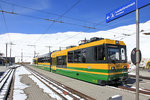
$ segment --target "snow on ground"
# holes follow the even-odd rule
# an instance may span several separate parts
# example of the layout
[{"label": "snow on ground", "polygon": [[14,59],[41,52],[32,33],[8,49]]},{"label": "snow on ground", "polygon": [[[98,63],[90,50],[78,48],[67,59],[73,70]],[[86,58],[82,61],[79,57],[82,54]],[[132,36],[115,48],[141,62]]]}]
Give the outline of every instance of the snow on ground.
[{"label": "snow on ground", "polygon": [[23,100],[27,99],[27,95],[25,94],[23,90],[28,87],[30,87],[22,83],[21,82],[20,80],[22,76],[20,75],[28,74],[29,78],[31,78],[39,87],[39,88],[43,89],[43,92],[47,93],[51,96],[50,97],[54,98],[58,100],[63,100],[51,90],[44,84],[40,81],[27,70],[26,70],[23,66],[19,67],[16,69],[15,76],[14,89],[13,96],[13,100]]},{"label": "snow on ground", "polygon": [[63,100],[51,90],[48,88],[47,87],[47,86],[40,81],[34,76],[32,75],[33,76],[28,76],[35,82],[36,82],[37,85],[41,88],[42,88],[44,92],[49,94],[50,96],[50,97],[54,98],[58,100]]},{"label": "snow on ground", "polygon": [[18,67],[16,70],[15,75],[14,90],[13,95],[13,100],[25,100],[27,97],[28,96],[24,93],[23,89],[27,88],[28,86],[20,82],[21,76],[21,75],[26,74],[31,74],[31,73],[27,71],[24,67],[20,66],[22,67]]}]

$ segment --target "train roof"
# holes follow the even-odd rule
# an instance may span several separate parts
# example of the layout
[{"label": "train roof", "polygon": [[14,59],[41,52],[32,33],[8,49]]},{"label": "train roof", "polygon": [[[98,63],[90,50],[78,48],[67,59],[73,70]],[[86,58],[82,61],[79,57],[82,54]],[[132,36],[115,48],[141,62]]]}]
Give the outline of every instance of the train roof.
[{"label": "train roof", "polygon": [[117,45],[124,45],[126,44],[122,41],[115,40],[107,39],[101,39],[99,40],[90,42],[77,46],[63,50],[54,52],[53,51],[52,56],[61,55],[67,55],[65,54],[69,51],[78,50],[76,49],[81,49],[89,47],[96,46],[102,44],[114,44],[115,46],[116,42],[118,42]]},{"label": "train roof", "polygon": [[49,57],[50,57],[51,53],[52,52],[44,54],[43,55],[39,55],[38,58]]}]

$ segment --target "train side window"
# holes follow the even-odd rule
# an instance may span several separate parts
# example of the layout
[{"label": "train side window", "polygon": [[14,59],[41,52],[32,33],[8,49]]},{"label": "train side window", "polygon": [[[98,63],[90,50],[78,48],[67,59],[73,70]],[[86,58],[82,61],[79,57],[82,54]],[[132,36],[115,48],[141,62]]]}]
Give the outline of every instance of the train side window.
[{"label": "train side window", "polygon": [[58,56],[60,57],[57,57],[57,65],[62,65],[62,56]]},{"label": "train side window", "polygon": [[57,65],[66,65],[66,56],[58,56],[57,59]]},{"label": "train side window", "polygon": [[105,51],[103,46],[96,46],[95,48],[94,46],[94,51],[95,59],[96,61],[101,60],[105,60]]},{"label": "train side window", "polygon": [[63,61],[63,65],[64,65],[68,64],[66,62],[66,56],[64,56],[62,57]]},{"label": "train side window", "polygon": [[42,62],[42,58],[40,58],[39,57],[38,62]]},{"label": "train side window", "polygon": [[86,61],[86,49],[82,49],[81,53],[82,51],[82,63],[85,63]]},{"label": "train side window", "polygon": [[78,63],[82,62],[81,55],[81,50],[75,50],[74,53],[74,62]]},{"label": "train side window", "polygon": [[69,63],[73,63],[73,52],[68,52],[68,61]]}]

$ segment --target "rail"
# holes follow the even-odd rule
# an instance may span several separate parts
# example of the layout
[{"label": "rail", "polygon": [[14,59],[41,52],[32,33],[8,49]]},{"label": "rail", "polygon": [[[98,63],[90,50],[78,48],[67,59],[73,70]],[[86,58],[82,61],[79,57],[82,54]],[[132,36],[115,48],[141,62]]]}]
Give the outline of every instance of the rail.
[{"label": "rail", "polygon": [[[39,73],[36,71],[28,67],[25,68],[30,71],[33,75],[43,83],[49,88],[57,94],[63,98],[61,99],[67,100],[68,97],[73,99],[74,100],[81,100],[79,99],[88,100],[95,100],[95,99],[84,94],[80,92],[68,87],[63,84],[56,81],[40,73]],[[54,87],[56,88],[53,88]]]},{"label": "rail", "polygon": [[15,69],[9,69],[9,70],[4,73],[4,74],[0,79],[0,99],[6,100],[8,96],[11,85],[13,78],[13,74],[14,76]]}]

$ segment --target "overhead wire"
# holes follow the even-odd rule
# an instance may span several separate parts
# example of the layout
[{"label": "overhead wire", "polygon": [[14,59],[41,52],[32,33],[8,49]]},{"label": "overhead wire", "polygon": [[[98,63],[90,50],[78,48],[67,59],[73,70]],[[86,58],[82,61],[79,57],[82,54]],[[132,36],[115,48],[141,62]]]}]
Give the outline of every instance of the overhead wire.
[{"label": "overhead wire", "polygon": [[[59,42],[54,45],[59,44],[69,39],[73,38],[73,37],[78,35],[82,33],[78,33],[74,35],[65,39],[60,41],[61,42]],[[132,31],[134,30],[122,29],[124,28],[120,28],[118,29],[125,30]],[[116,33],[116,32],[108,30],[107,31],[107,32]],[[130,36],[136,34],[134,33],[132,34],[130,34]],[[98,23],[97,25],[93,26],[95,27],[99,25]],[[119,37],[115,37],[114,39],[118,38]],[[123,37],[125,38],[127,37],[125,36]],[[147,21],[143,22],[146,23],[146,22]],[[98,28],[97,28],[95,29],[100,29]],[[120,36],[122,37],[124,36]],[[129,20],[129,19],[128,18],[128,20]],[[130,18],[130,20],[131,20],[131,19]],[[120,22],[119,21],[119,23],[120,23]],[[149,21],[149,23],[150,23],[150,22]],[[109,28],[109,25],[108,26]]]},{"label": "overhead wire", "polygon": [[[3,11],[2,14],[2,15],[4,22],[6,30],[8,37],[10,43],[11,41],[11,40],[10,36],[8,32],[8,27],[4,13]],[[2,10],[3,10],[1,6],[0,4],[1,11]]]},{"label": "overhead wire", "polygon": [[22,14],[18,13],[12,12],[1,10],[0,11],[0,12],[5,13],[18,15],[28,17],[39,19],[40,19],[53,22],[62,23],[71,25],[80,26],[86,28],[96,29],[96,28],[88,26],[86,26],[78,24],[67,22],[57,20],[45,18],[34,16]]},{"label": "overhead wire", "polygon": [[[68,9],[60,16],[55,20],[57,20],[61,18],[62,17],[72,9],[78,4],[79,4],[81,0],[79,0],[76,2]],[[49,31],[49,29],[54,25],[54,21],[53,24],[52,22],[43,34],[42,34],[36,42],[38,42],[44,35],[45,34]],[[78,24],[69,23],[68,24],[76,25]],[[85,25],[84,27],[86,28]]]},{"label": "overhead wire", "polygon": [[[75,18],[68,17],[63,15],[63,16],[55,13],[44,11],[39,10],[34,8],[24,6],[13,3],[8,2],[6,1],[0,0],[0,2],[11,5],[23,8],[32,10],[37,11],[43,13],[52,15],[62,17],[69,19],[78,21],[83,22],[89,23],[92,24],[96,24],[96,23],[85,20],[83,20]],[[67,10],[65,13],[64,11],[64,14],[68,12]],[[78,3],[79,3],[79,1],[75,2]],[[75,7],[75,4],[74,5]]]},{"label": "overhead wire", "polygon": [[[93,29],[97,29],[94,27],[94,28],[93,27],[83,26],[87,28],[91,28],[92,29],[93,28]],[[78,25],[78,24],[74,24],[74,23],[68,23],[68,24],[72,24],[72,25]],[[63,15],[68,12],[69,10],[65,12]],[[64,17],[65,16],[59,15],[60,17]],[[6,3],[5,1],[2,0],[0,2],[2,1],[2,2],[5,2]],[[36,10],[31,8],[32,10]],[[33,16],[30,16],[30,17],[33,17]],[[112,31],[113,33],[116,33]],[[75,3],[78,3],[80,0],[78,2]],[[81,26],[80,24],[79,26]],[[72,9],[73,7],[71,8]],[[54,20],[51,20],[54,21]],[[100,24],[97,24],[100,25]],[[49,28],[47,29],[48,30]],[[125,30],[125,29],[122,29]],[[74,6],[75,4],[73,6]],[[8,2],[7,3],[8,3]],[[11,3],[10,3],[11,4]],[[15,5],[15,4],[14,4]],[[40,11],[40,10],[39,10]],[[66,22],[67,23],[67,22]],[[97,25],[96,26],[97,26]],[[98,29],[98,28],[97,28]]]},{"label": "overhead wire", "polygon": [[[48,21],[52,21],[53,23],[48,27],[44,33],[46,33],[51,27],[52,25],[53,27],[54,22],[63,23],[69,24],[72,25],[80,26],[91,29],[97,29],[94,27],[92,27],[80,25],[72,23],[59,21],[55,20],[47,19],[42,18],[33,16],[20,14],[12,12],[11,14],[16,14],[20,15],[34,18],[43,19]],[[65,14],[69,12],[72,8],[80,2],[80,0],[78,0],[73,6],[61,15],[60,16],[59,18],[63,17],[64,15]],[[40,40],[42,38],[43,34],[42,35],[38,40]],[[99,24],[94,25],[97,26],[101,24]],[[9,13],[11,12],[6,12]]]},{"label": "overhead wire", "polygon": [[[78,33],[65,39],[60,41],[54,45],[56,45],[59,44],[63,42],[76,36],[82,33]],[[93,26],[95,29],[99,29],[100,28],[95,28],[95,27],[100,25],[101,24],[97,24]],[[107,30],[107,32],[116,33],[116,32],[109,30]],[[102,22],[103,22],[103,21],[102,20]]]}]

